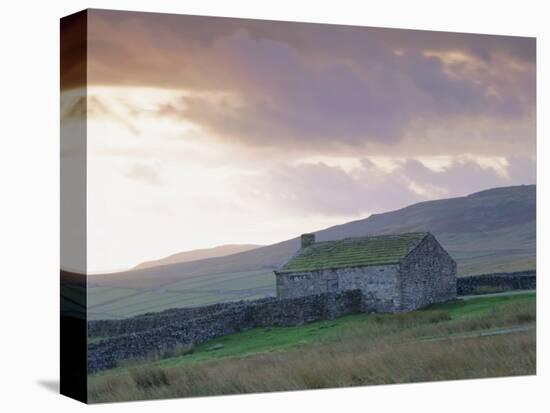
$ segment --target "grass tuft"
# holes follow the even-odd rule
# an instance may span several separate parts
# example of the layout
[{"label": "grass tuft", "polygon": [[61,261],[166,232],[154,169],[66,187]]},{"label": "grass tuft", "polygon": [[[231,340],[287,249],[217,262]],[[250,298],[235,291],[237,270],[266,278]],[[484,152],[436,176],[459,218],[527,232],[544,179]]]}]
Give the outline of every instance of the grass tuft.
[{"label": "grass tuft", "polygon": [[129,369],[129,374],[137,389],[142,390],[150,390],[154,388],[165,386],[169,386],[169,381],[168,376],[166,372],[160,368],[155,366],[149,366],[144,368],[140,368],[136,367]]},{"label": "grass tuft", "polygon": [[[436,305],[424,310],[398,314],[361,314],[295,327],[260,328],[231,335],[198,345],[189,350],[181,349],[182,354],[165,359],[135,363],[128,367],[100,373],[89,377],[89,398],[91,402],[98,402],[294,390],[379,384],[385,384],[534,374],[536,370],[536,341],[534,323],[536,316],[535,294],[525,294],[505,297],[476,298],[466,301]],[[507,329],[510,333],[482,336],[478,333]],[[222,343],[223,347],[216,351],[207,351],[215,343]]]}]

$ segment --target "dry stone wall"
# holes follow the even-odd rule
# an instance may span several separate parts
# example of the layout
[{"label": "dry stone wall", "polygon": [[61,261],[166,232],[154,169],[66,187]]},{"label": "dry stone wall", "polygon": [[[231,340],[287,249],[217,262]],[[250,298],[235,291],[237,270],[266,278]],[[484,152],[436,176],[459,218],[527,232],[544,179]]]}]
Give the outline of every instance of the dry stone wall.
[{"label": "dry stone wall", "polygon": [[458,295],[482,294],[493,291],[523,290],[536,289],[536,271],[526,271],[507,273],[495,273],[478,275],[474,276],[462,277],[457,279],[457,291]]},{"label": "dry stone wall", "polygon": [[[294,326],[318,320],[331,319],[357,312],[384,311],[374,297],[368,295],[369,283],[365,282],[364,290],[356,289],[282,299],[274,298],[216,304],[202,307],[173,309],[161,312],[145,314],[128,319],[118,320],[96,320],[88,322],[88,337],[104,337],[99,341],[88,343],[88,373],[115,367],[119,362],[129,359],[145,357],[155,352],[168,351],[181,344],[197,344],[215,338],[256,327],[281,326]],[[536,288],[536,271],[526,271],[515,273],[500,273],[458,278],[455,284],[449,279],[449,283],[429,294],[438,295],[433,297],[426,297],[422,305],[441,300],[440,294],[452,293],[455,285],[458,295],[473,294],[487,287],[507,290]],[[352,282],[353,273],[337,274],[342,283]],[[390,280],[395,276],[392,268]],[[398,305],[398,301],[393,301],[392,306]],[[362,275],[362,280],[369,280]],[[409,264],[414,266],[414,260]]]},{"label": "dry stone wall", "polygon": [[168,351],[182,344],[197,344],[214,338],[257,327],[278,326],[294,326],[318,320],[331,319],[361,311],[362,298],[359,289],[341,292],[321,294],[289,299],[279,299],[273,298],[214,305],[191,309],[171,310],[159,313],[155,316],[151,314],[128,320],[89,321],[89,330],[101,337],[110,336],[97,342],[88,343],[88,373],[115,367],[119,362],[129,359],[142,358],[156,352]]}]

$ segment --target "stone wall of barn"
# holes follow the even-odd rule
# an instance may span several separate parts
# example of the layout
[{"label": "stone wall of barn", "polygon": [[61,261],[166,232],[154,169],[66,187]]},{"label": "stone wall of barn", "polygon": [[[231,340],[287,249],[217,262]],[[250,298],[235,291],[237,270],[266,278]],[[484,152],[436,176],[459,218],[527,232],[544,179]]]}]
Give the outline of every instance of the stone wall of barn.
[{"label": "stone wall of barn", "polygon": [[428,235],[405,259],[400,266],[399,274],[401,295],[398,311],[410,311],[434,303],[447,301],[456,298],[457,293],[456,280],[456,263],[440,245],[432,235]]},{"label": "stone wall of barn", "polygon": [[312,271],[310,272],[276,273],[276,283],[277,297],[283,299],[300,297],[315,294],[321,294],[333,289],[328,286],[326,277],[324,277],[322,271]]},{"label": "stone wall of barn", "polygon": [[365,306],[371,311],[377,311],[381,312],[392,311],[398,306],[400,297],[398,281],[399,265],[386,265],[380,266],[354,267],[322,270],[307,272],[277,273],[277,298],[293,298],[305,296],[312,294],[320,294],[330,292],[358,289],[363,292]]},{"label": "stone wall of barn", "polygon": [[351,270],[350,271],[353,276],[353,285],[362,292],[363,298],[363,307],[365,311],[384,312],[395,312],[399,307],[401,295],[399,289],[399,265],[387,265],[381,266],[358,267]]}]

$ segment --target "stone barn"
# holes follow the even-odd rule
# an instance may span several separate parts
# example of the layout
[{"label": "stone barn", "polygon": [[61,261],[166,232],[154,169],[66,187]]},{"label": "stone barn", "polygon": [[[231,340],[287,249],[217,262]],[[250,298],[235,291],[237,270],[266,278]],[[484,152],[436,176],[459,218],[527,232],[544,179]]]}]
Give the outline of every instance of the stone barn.
[{"label": "stone barn", "polygon": [[301,249],[281,268],[275,272],[278,298],[291,298],[328,292],[357,289],[362,292],[364,311],[386,312],[411,311],[433,303],[448,301],[456,297],[456,263],[439,243],[433,235],[427,232],[419,232],[396,235],[383,235],[354,238],[332,241],[315,242],[315,234],[303,234],[301,238]]}]

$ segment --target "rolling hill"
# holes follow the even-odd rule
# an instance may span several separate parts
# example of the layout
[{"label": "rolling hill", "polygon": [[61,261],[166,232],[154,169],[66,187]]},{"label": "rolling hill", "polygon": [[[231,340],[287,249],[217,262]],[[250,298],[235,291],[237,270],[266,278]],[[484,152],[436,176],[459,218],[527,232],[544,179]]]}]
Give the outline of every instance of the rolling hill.
[{"label": "rolling hill", "polygon": [[[463,197],[423,202],[394,211],[372,215],[367,218],[324,229],[316,232],[317,240],[322,241],[374,234],[387,234],[420,231],[431,231],[457,261],[459,276],[500,271],[512,271],[535,268],[536,232],[536,185],[528,185],[490,189]],[[299,247],[298,237],[278,243],[225,256],[108,274],[88,275],[89,318],[107,318],[133,315],[148,311],[155,311],[168,308],[261,297],[274,294],[274,278],[272,270],[285,263]]]},{"label": "rolling hill", "polygon": [[223,245],[211,248],[186,251],[174,254],[160,259],[148,261],[141,263],[132,269],[141,269],[181,263],[217,257],[221,257],[233,254],[250,250],[260,247],[262,245],[248,244],[231,244],[229,245]]}]

